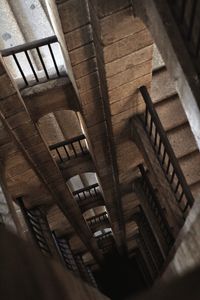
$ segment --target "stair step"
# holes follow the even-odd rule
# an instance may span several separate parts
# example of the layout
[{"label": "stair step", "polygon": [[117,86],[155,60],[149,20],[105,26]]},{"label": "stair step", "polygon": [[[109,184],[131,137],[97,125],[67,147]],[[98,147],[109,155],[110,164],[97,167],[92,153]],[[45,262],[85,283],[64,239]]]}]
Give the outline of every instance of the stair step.
[{"label": "stair step", "polygon": [[177,158],[179,158],[179,162],[185,176],[188,184],[190,185],[195,198],[200,198],[200,157],[198,149],[195,140],[188,123],[187,118],[184,111],[180,100],[176,91],[174,83],[171,79],[165,67],[162,67],[153,72],[153,76],[151,92],[151,96],[154,103],[155,103],[155,107],[164,128],[167,133],[170,142]]},{"label": "stair step", "polygon": [[151,89],[151,96],[154,103],[156,103],[164,99],[168,98],[173,95],[176,94],[176,90],[174,84],[174,83],[171,79],[165,67],[163,67],[153,72],[153,73]]},{"label": "stair step", "polygon": [[199,151],[197,150],[189,155],[185,156],[179,160],[180,165],[187,181],[188,185],[191,185],[200,180],[200,158]]},{"label": "stair step", "polygon": [[160,119],[163,126],[166,131],[168,131],[187,122],[187,119],[184,111],[180,101],[177,95],[174,96],[169,98],[168,98],[165,100],[156,104],[155,107]]},{"label": "stair step", "polygon": [[173,129],[168,132],[167,133],[168,138],[173,149],[177,158],[180,158],[189,154],[197,150],[197,146],[195,140],[188,123],[186,123],[182,125]]},{"label": "stair step", "polygon": [[192,185],[190,187],[192,193],[195,200],[196,201],[200,201],[200,180],[198,181]]}]

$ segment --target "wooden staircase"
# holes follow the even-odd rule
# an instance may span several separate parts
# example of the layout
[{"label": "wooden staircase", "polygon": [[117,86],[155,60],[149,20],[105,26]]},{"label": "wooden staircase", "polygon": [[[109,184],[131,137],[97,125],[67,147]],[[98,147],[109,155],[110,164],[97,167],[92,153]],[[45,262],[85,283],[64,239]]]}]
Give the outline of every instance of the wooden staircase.
[{"label": "wooden staircase", "polygon": [[160,67],[162,68],[156,70],[153,74],[151,92],[151,96],[160,119],[162,124],[164,127],[172,147],[178,160],[192,193],[195,200],[198,200],[200,196],[200,156],[199,151],[192,133],[188,122],[172,80],[171,80],[169,75],[165,67]]}]

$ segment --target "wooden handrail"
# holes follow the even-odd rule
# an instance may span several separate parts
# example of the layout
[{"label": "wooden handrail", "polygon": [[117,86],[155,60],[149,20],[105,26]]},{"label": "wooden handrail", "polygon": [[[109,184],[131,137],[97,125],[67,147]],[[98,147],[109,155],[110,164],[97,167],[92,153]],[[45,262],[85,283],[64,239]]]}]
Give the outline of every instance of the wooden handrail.
[{"label": "wooden handrail", "polygon": [[[142,85],[139,89],[143,97],[144,101],[146,105],[145,126],[146,131],[148,113],[149,113],[156,128],[156,132],[160,135],[160,139],[165,149],[165,153],[167,153],[170,160],[170,162],[179,181],[187,200],[187,205],[192,206],[194,202],[193,196],[192,195],[185,178],[172,148],[166,134],[158,116],[158,115],[154,107],[150,96],[146,87]],[[151,126],[152,128],[152,124],[151,122]],[[163,168],[163,164],[161,167]]]},{"label": "wooden handrail", "polygon": [[89,186],[82,188],[72,192],[74,196],[83,192],[91,190],[96,188],[100,186],[98,185],[100,184],[97,183],[93,184]]},{"label": "wooden handrail", "polygon": [[111,230],[110,232],[104,233],[99,236],[96,237],[97,240],[103,240],[107,238],[108,237],[113,237],[113,234]]},{"label": "wooden handrail", "polygon": [[[52,44],[59,44],[56,35],[38,40],[20,45],[10,48],[2,50],[1,53],[2,57],[9,57],[14,63],[20,75],[23,80],[19,82],[19,87],[20,89],[31,86],[46,82],[50,80],[55,79],[66,76],[66,72],[62,70],[61,66],[58,65],[55,55],[55,51],[52,46]],[[47,46],[45,50],[47,50],[45,57],[49,53],[49,61],[52,66],[47,68],[47,61],[45,60],[41,51],[43,46]],[[41,67],[38,70],[37,58],[40,63]],[[17,56],[18,52],[24,55],[25,61],[22,56]],[[30,68],[30,73],[29,71],[27,75],[27,68],[28,64]],[[34,49],[34,54],[28,52]],[[12,74],[12,67],[11,72]]]},{"label": "wooden handrail", "polygon": [[[87,219],[86,220],[87,222],[91,222],[92,220],[96,220],[99,221],[97,220],[104,221],[106,219],[108,220],[108,214],[106,211],[104,212],[94,216]],[[104,219],[104,220],[100,220],[100,219],[102,216],[107,218]]]},{"label": "wooden handrail", "polygon": [[49,146],[49,149],[52,150],[56,149],[57,148],[69,145],[75,142],[79,142],[78,141],[86,139],[85,135],[83,134],[78,136],[77,136],[73,138],[66,140],[68,141],[63,141]]},{"label": "wooden handrail", "polygon": [[56,36],[54,36],[56,35],[52,36],[38,40],[31,42],[30,42],[13,47],[7,49],[1,50],[1,53],[2,57],[5,57],[22,52],[30,50],[43,46],[48,45],[52,43],[58,42],[58,40]]}]

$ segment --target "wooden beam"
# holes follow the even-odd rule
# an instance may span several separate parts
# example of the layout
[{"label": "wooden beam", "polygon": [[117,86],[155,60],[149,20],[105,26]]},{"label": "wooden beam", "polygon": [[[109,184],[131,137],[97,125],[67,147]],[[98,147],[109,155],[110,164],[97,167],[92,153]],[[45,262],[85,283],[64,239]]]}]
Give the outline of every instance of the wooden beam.
[{"label": "wooden beam", "polygon": [[[0,117],[5,127],[12,136],[14,140],[32,166],[36,173],[42,180],[48,189],[58,205],[73,227],[78,235],[97,261],[101,261],[102,256],[96,242],[85,221],[78,206],[69,190],[58,166],[52,157],[47,146],[41,136],[39,130],[32,120],[30,115],[15,85],[3,66],[3,62],[2,61],[0,67],[2,70],[2,75],[0,78]],[[33,136],[37,137],[36,142],[34,143],[29,143]],[[9,97],[12,99],[12,108],[10,102],[6,102]]]},{"label": "wooden beam", "polygon": [[[97,13],[97,4],[93,3],[89,0],[87,2],[88,8],[88,12],[91,22],[93,39],[96,56],[96,64],[98,69],[99,83],[100,88],[102,96],[102,103],[103,111],[105,115],[106,129],[107,134],[106,138],[107,150],[109,154],[108,156],[109,162],[111,166],[112,172],[112,176],[110,176],[110,185],[109,190],[112,190],[112,209],[107,204],[107,208],[111,220],[111,224],[115,222],[117,226],[113,229],[118,246],[121,246],[121,250],[126,247],[125,236],[125,224],[123,214],[123,209],[121,199],[119,176],[117,161],[115,145],[114,144],[114,138],[112,125],[108,90],[106,74],[104,58],[103,49],[102,44],[104,44],[101,33],[101,26],[98,14]],[[106,196],[105,201],[108,201]]]},{"label": "wooden beam", "polygon": [[[72,6],[68,1],[64,1],[56,5],[54,1],[48,0],[48,5],[51,10],[51,17],[55,32],[58,34],[58,38],[61,45],[69,72],[69,76],[76,91],[78,99],[80,100],[81,110],[85,123],[85,128],[91,143],[91,150],[93,153],[94,162],[101,185],[104,193],[105,203],[112,223],[115,224],[113,231],[116,237],[116,241],[118,246],[122,245],[124,241],[123,219],[119,193],[117,175],[115,175],[116,167],[116,160],[114,163],[114,155],[109,136],[110,132],[107,117],[105,119],[105,110],[101,95],[107,100],[109,98],[105,94],[105,73],[103,78],[101,77],[102,69],[101,63],[103,52],[102,46],[98,49],[99,45],[96,36],[97,32],[95,32],[96,27],[95,20],[99,19],[92,7],[90,1],[86,0],[81,2],[75,1]],[[71,49],[70,43],[77,44],[80,51],[78,55],[75,49]],[[86,58],[89,52],[92,57]],[[73,9],[73,18],[70,17]],[[89,51],[83,51],[84,47]],[[85,32],[85,24],[87,28]],[[70,20],[69,25],[67,20]],[[81,4],[81,11],[79,6]]]}]

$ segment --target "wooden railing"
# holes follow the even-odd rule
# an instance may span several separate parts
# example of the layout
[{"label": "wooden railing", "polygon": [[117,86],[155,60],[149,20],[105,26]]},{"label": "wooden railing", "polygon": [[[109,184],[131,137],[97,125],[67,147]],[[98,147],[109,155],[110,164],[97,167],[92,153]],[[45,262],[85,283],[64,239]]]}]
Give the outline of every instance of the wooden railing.
[{"label": "wooden railing", "polygon": [[156,240],[153,230],[152,230],[148,221],[143,210],[141,208],[139,224],[140,223],[139,227],[139,231],[141,235],[144,239],[147,244],[147,248],[148,247],[151,254],[158,273],[160,272],[164,263],[164,258]]},{"label": "wooden railing", "polygon": [[[57,63],[54,51],[52,45],[54,44],[58,44],[57,36],[53,36],[46,38],[32,42],[21,45],[0,51],[3,58],[8,57],[13,58],[13,59],[22,78],[24,83],[23,88],[31,86],[57,78],[62,76],[66,76],[66,72],[61,71]],[[47,69],[45,61],[41,52],[42,47],[47,49],[52,61],[54,69],[53,71]],[[27,65],[32,72],[31,76],[26,74],[26,71]],[[36,60],[40,65],[40,72],[36,66]],[[18,58],[18,54],[23,54],[23,59]],[[41,76],[42,73],[42,78]]]},{"label": "wooden railing", "polygon": [[64,263],[66,268],[71,271],[75,274],[79,276],[80,275],[72,252],[70,246],[68,242],[65,238],[58,238],[55,233],[56,232],[52,232],[53,237],[57,247],[60,255]]},{"label": "wooden railing", "polygon": [[94,277],[90,267],[88,266],[86,266],[87,274],[88,272],[88,277],[89,281],[92,285],[93,286],[97,288],[98,288],[97,282],[96,281]]},{"label": "wooden railing", "polygon": [[139,206],[139,210],[138,212],[134,214],[133,219],[136,223],[138,227],[139,236],[138,237],[144,252],[147,257],[149,265],[150,265],[154,276],[156,277],[161,271],[165,261],[165,259],[161,251],[154,235],[154,233],[143,210],[141,206]]},{"label": "wooden railing", "polygon": [[104,253],[106,253],[113,249],[115,243],[112,231],[110,232],[108,232],[96,237],[97,242],[98,246],[102,251]]},{"label": "wooden railing", "polygon": [[58,238],[55,233],[54,231],[52,234],[59,252],[60,256],[61,256],[66,268],[71,271],[77,276],[80,277],[95,287],[97,287],[97,285],[93,275],[89,267],[85,265],[81,255],[75,255],[73,254],[68,241],[64,238]]},{"label": "wooden railing", "polygon": [[74,191],[73,192],[73,196],[77,199],[78,203],[81,202],[82,202],[87,199],[90,198],[94,199],[94,200],[101,195],[99,187],[99,185],[97,182],[96,184],[90,185],[81,189]]},{"label": "wooden railing", "polygon": [[174,242],[174,239],[171,230],[167,221],[164,213],[159,201],[157,197],[154,189],[148,177],[143,165],[139,165],[139,169],[142,176],[142,189],[146,196],[147,202],[154,216],[155,220],[156,220],[161,232],[168,247],[168,251],[170,250]]},{"label": "wooden railing", "polygon": [[152,256],[149,250],[149,249],[146,244],[145,240],[141,234],[139,232],[138,237],[138,243],[140,250],[147,261],[146,262],[147,268],[148,268],[151,275],[152,280],[154,281],[157,276],[158,276],[158,272],[156,267],[152,258]]},{"label": "wooden railing", "polygon": [[83,213],[89,209],[92,208],[99,206],[105,205],[103,197],[98,183],[91,185],[75,191],[73,191],[73,194],[74,198],[77,202],[82,213]]},{"label": "wooden railing", "polygon": [[[153,283],[153,278],[152,278],[147,265],[141,251],[141,249],[139,249],[139,247],[134,250],[135,254],[135,258],[142,275],[143,275],[143,277],[147,285],[148,286],[150,287]],[[139,240],[139,235],[138,238]]]},{"label": "wooden railing", "polygon": [[47,242],[44,234],[44,230],[45,230],[50,233],[50,230],[47,221],[44,216],[42,212],[38,208],[32,209],[27,209],[24,204],[23,199],[23,198],[19,197],[21,198],[17,198],[17,202],[20,207],[30,234],[32,238],[32,239],[44,254],[52,255],[51,251]]},{"label": "wooden railing", "polygon": [[63,162],[89,154],[86,143],[86,139],[84,135],[80,135],[80,136],[75,137],[66,141],[63,141],[50,146],[49,147],[49,148],[56,160],[58,160],[58,163],[63,163]]},{"label": "wooden railing", "polygon": [[92,231],[93,227],[96,229],[96,226],[107,225],[109,225],[109,220],[107,212],[103,212],[103,213],[97,215],[87,219],[87,221],[86,219],[88,225],[91,229]]},{"label": "wooden railing", "polygon": [[188,1],[184,0],[180,1],[181,0],[168,0],[169,5],[171,9],[173,15],[181,34],[189,53],[194,63],[194,67],[196,68],[197,72],[197,74],[200,74],[200,28],[199,24],[200,12],[200,4],[198,0],[192,0]]},{"label": "wooden railing", "polygon": [[85,265],[84,261],[83,260],[82,255],[76,255],[75,259],[80,273],[81,278],[90,284],[95,287],[97,287],[97,284],[93,275],[89,267]]},{"label": "wooden railing", "polygon": [[144,85],[139,89],[143,97],[146,107],[144,118],[142,118],[143,125],[145,130],[148,135],[155,152],[156,156],[165,175],[170,185],[180,209],[183,214],[183,218],[187,213],[189,208],[193,205],[194,201],[193,197],[189,188],[186,181],[177,159],[171,146],[157,113],[154,107],[151,99],[146,87]]}]

